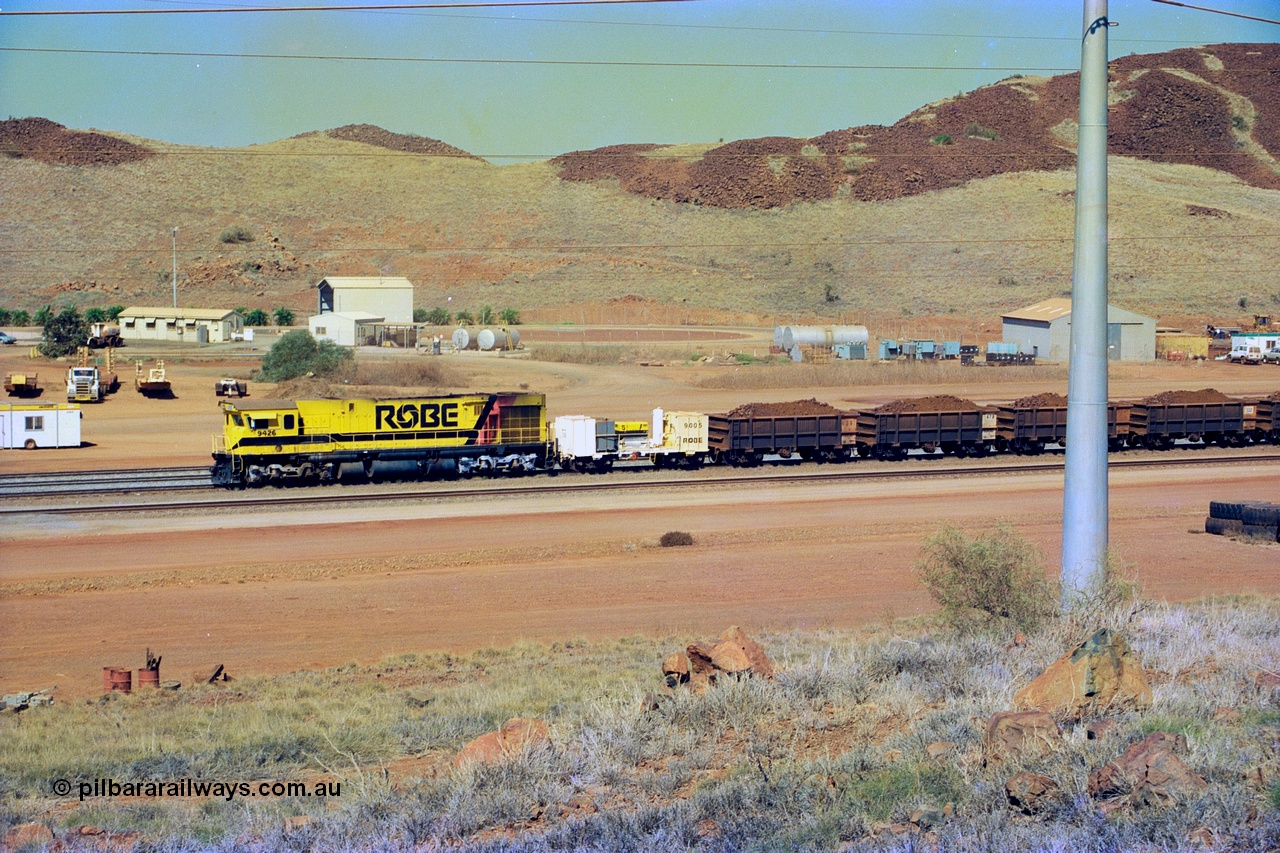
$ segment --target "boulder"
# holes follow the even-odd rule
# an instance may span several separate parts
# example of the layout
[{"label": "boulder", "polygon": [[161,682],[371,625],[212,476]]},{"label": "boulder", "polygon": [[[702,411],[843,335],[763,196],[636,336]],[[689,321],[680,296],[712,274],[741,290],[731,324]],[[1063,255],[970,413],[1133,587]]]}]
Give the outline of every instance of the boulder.
[{"label": "boulder", "polygon": [[45,824],[35,823],[24,823],[15,825],[9,828],[0,839],[0,850],[9,851],[42,849],[55,841],[52,831]]},{"label": "boulder", "polygon": [[714,646],[709,643],[699,641],[688,644],[686,651],[693,673],[707,675],[714,673],[716,669],[713,663]]},{"label": "boulder", "polygon": [[1110,718],[1105,718],[1091,721],[1086,727],[1086,740],[1101,740],[1112,735],[1118,724],[1117,720]]},{"label": "boulder", "polygon": [[1061,735],[1058,725],[1051,715],[1042,711],[1023,711],[1019,712],[999,712],[990,716],[982,741],[983,765],[998,764],[1020,757],[1033,757],[1054,751],[1061,745]]},{"label": "boulder", "polygon": [[738,647],[749,663],[749,670],[752,674],[770,679],[774,673],[774,667],[772,662],[765,652],[764,648],[750,637],[737,626],[732,626],[719,636],[719,643],[716,648],[732,645]]},{"label": "boulder", "polygon": [[1032,815],[1039,813],[1059,795],[1060,787],[1054,779],[1044,775],[1024,771],[1015,774],[1005,781],[1005,791],[1009,804],[1025,814]]},{"label": "boulder", "polygon": [[1157,732],[1132,745],[1118,758],[1089,775],[1086,791],[1095,799],[1113,802],[1127,797],[1127,803],[1135,807],[1184,803],[1208,787],[1205,780],[1189,768],[1174,751],[1186,751],[1185,736]]},{"label": "boulder", "polygon": [[714,647],[712,654],[712,664],[719,670],[731,674],[745,672],[751,669],[752,664],[746,653],[740,645],[730,642],[721,642]]},{"label": "boulder", "polygon": [[509,760],[525,750],[549,742],[549,733],[544,721],[532,718],[513,718],[504,723],[499,731],[484,734],[465,745],[454,759],[454,767],[461,767],[471,763],[496,764]]},{"label": "boulder", "polygon": [[669,687],[675,687],[689,680],[690,672],[690,661],[686,655],[676,651],[670,655],[663,661],[662,668],[664,678]]},{"label": "boulder", "polygon": [[1013,704],[1020,709],[1038,709],[1078,718],[1085,713],[1123,708],[1139,709],[1149,707],[1152,700],[1152,692],[1145,672],[1124,638],[1102,628],[1086,641],[1057,660],[1015,695]]}]

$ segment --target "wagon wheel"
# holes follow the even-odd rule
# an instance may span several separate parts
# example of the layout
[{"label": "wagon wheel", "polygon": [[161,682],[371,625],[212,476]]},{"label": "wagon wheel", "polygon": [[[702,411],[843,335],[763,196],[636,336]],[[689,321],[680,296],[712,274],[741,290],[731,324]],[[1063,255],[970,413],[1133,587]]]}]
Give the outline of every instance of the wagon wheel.
[{"label": "wagon wheel", "polygon": [[24,443],[24,449],[31,450],[36,449],[37,445],[36,441],[32,438],[28,438]]}]

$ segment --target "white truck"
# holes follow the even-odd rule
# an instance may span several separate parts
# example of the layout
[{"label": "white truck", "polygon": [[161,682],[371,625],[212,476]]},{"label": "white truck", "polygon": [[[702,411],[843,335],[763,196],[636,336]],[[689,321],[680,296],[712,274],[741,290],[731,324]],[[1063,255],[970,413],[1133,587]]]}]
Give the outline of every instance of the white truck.
[{"label": "white truck", "polygon": [[69,368],[67,378],[67,402],[102,402],[106,394],[115,391],[118,386],[118,379],[115,374],[104,374],[95,366],[79,366]]},{"label": "white truck", "polygon": [[102,322],[91,323],[87,344],[91,348],[116,347],[124,345],[120,336],[120,328],[118,324]]}]

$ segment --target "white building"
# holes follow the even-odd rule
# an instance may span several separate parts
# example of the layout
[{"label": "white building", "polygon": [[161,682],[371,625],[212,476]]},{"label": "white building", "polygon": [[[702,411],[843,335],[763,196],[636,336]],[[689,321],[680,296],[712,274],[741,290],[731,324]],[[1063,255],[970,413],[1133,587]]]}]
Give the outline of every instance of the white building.
[{"label": "white building", "polygon": [[79,404],[37,403],[0,403],[0,445],[1,449],[76,447],[81,446],[81,412]]},{"label": "white building", "polygon": [[341,346],[358,346],[376,342],[378,325],[383,324],[385,320],[383,316],[361,311],[324,312],[308,318],[308,328],[313,337],[332,341]]},{"label": "white building", "polygon": [[[1034,355],[1041,360],[1067,362],[1070,355],[1070,333],[1072,301],[1065,298],[1054,298],[1002,315],[1002,341],[1018,343],[1020,352]],[[1108,360],[1150,361],[1155,359],[1155,319],[1111,305],[1107,305],[1107,336]]]},{"label": "white building", "polygon": [[386,323],[392,325],[413,325],[414,285],[405,277],[375,276],[371,277],[326,277],[316,285],[318,292],[318,314],[364,312],[379,316]]},{"label": "white building", "polygon": [[243,318],[231,309],[204,309],[140,306],[132,306],[124,310],[118,317],[121,337],[124,341],[139,340],[162,340],[189,343],[205,343],[228,342],[232,340],[232,335],[243,332]]}]

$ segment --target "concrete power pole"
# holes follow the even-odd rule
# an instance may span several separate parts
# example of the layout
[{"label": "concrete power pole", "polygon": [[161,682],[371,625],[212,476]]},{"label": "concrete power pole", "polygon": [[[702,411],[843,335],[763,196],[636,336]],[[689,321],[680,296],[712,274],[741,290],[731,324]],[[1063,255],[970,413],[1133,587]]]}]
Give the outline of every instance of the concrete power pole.
[{"label": "concrete power pole", "polygon": [[1063,605],[1070,608],[1079,596],[1102,579],[1108,547],[1108,472],[1107,179],[1108,15],[1107,0],[1084,0],[1074,253],[1061,575]]}]

